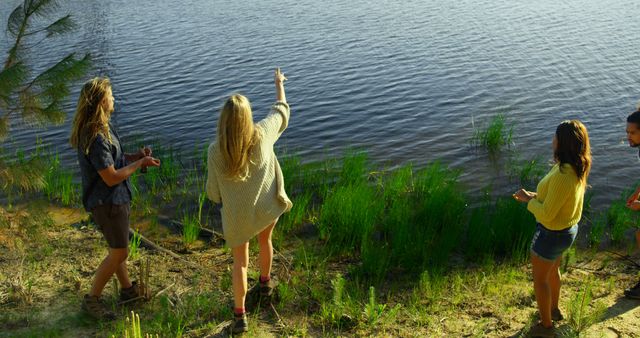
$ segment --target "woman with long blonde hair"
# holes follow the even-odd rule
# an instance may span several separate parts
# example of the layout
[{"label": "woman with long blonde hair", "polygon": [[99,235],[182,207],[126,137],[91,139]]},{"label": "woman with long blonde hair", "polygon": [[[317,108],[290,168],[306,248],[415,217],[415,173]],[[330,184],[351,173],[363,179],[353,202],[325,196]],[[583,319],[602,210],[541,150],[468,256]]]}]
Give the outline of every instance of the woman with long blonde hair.
[{"label": "woman with long blonde hair", "polygon": [[285,191],[282,172],[274,151],[274,145],[288,124],[290,112],[285,96],[284,85],[285,77],[278,68],[275,73],[276,101],[267,117],[254,125],[251,106],[247,98],[238,94],[233,95],[224,103],[219,116],[216,140],[208,148],[208,176],[206,188],[209,199],[216,203],[222,203],[222,225],[226,245],[232,249],[233,261],[232,279],[234,299],[234,319],[231,332],[238,333],[249,331],[245,308],[245,300],[247,293],[247,271],[249,256],[249,240],[257,235],[259,247],[259,260],[260,279],[258,285],[253,289],[261,299],[268,301],[272,295],[276,285],[271,276],[273,249],[271,238],[273,230],[279,217],[291,208],[292,204]]},{"label": "woman with long blonde hair", "polygon": [[142,167],[159,166],[160,162],[152,156],[149,148],[141,149],[138,153],[126,154],[122,151],[120,139],[117,133],[110,124],[110,119],[114,109],[114,100],[110,81],[106,78],[95,78],[86,82],[81,90],[73,123],[70,140],[71,146],[76,149],[82,177],[82,197],[84,208],[91,213],[92,218],[104,236],[109,247],[109,252],[96,271],[90,292],[83,297],[82,308],[95,319],[108,320],[115,319],[115,314],[103,305],[100,299],[104,286],[115,272],[121,286],[120,299],[124,301],[139,297],[138,285],[129,279],[126,263],[128,252],[129,219],[131,195],[129,176]]},{"label": "woman with long blonde hair", "polygon": [[578,120],[564,121],[557,127],[552,145],[555,164],[549,173],[538,183],[537,192],[531,192],[521,189],[513,195],[516,200],[528,203],[527,208],[535,217],[538,223],[532,242],[530,251],[533,271],[534,289],[541,321],[531,329],[530,334],[534,337],[555,337],[554,321],[559,321],[563,319],[559,306],[559,300],[561,281],[559,268],[563,252],[572,245],[576,237],[582,213],[584,195],[591,166],[591,151],[587,128]]}]

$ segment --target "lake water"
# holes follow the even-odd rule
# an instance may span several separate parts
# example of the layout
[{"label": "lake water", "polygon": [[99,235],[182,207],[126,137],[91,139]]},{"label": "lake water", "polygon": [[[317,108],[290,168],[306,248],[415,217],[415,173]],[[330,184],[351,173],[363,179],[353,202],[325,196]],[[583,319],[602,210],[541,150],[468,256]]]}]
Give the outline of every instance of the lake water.
[{"label": "lake water", "polygon": [[[163,140],[189,153],[213,138],[220,106],[230,93],[243,92],[252,102],[256,118],[263,118],[274,98],[273,69],[280,65],[289,79],[286,88],[292,111],[291,123],[278,144],[310,160],[339,153],[348,148],[366,149],[375,161],[394,165],[411,162],[419,166],[437,159],[464,171],[463,181],[473,192],[494,181],[504,191],[516,190],[517,184],[506,182],[485,153],[468,146],[475,127],[486,123],[494,114],[503,113],[514,127],[514,149],[526,157],[537,155],[551,157],[551,138],[559,121],[578,117],[590,128],[594,162],[590,181],[595,192],[594,205],[607,203],[633,185],[640,167],[637,154],[625,141],[625,119],[639,101],[640,2],[629,0],[539,0],[335,1],[297,1],[137,0],[83,1],[62,1],[61,10],[70,12],[79,24],[77,32],[48,42],[29,56],[38,67],[70,51],[91,52],[95,62],[93,75],[107,75],[113,80],[116,105],[114,120],[123,138],[140,133]],[[69,117],[64,125],[35,132],[16,124],[8,147],[31,148],[37,135],[57,147],[70,166],[75,155],[67,145],[69,125],[80,85],[76,85],[68,105]],[[19,1],[11,0],[0,3],[0,21],[5,28],[6,17]],[[1,35],[0,50],[7,51],[8,37]]]}]

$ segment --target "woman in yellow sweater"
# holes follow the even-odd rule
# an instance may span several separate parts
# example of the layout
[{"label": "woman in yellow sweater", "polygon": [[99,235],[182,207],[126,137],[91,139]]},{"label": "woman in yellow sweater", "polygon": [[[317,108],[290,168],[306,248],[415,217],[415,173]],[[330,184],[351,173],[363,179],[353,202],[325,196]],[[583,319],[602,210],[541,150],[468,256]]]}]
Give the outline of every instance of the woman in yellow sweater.
[{"label": "woman in yellow sweater", "polygon": [[533,337],[555,337],[555,330],[552,320],[558,321],[563,319],[558,303],[561,285],[559,267],[562,255],[574,242],[582,212],[585,189],[591,166],[591,155],[589,139],[586,127],[579,120],[563,121],[557,128],[552,144],[555,164],[548,174],[538,183],[537,192],[531,192],[521,189],[513,195],[516,200],[528,203],[527,208],[535,217],[538,224],[531,245],[531,258],[533,269],[534,289],[541,321],[530,332]]}]

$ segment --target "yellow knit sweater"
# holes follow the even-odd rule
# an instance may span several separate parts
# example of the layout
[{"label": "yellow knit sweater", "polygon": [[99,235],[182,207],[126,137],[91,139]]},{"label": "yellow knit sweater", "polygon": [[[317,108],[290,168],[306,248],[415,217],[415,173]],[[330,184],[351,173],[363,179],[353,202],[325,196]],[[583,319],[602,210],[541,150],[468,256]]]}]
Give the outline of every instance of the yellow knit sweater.
[{"label": "yellow knit sweater", "polygon": [[551,170],[539,183],[537,187],[537,197],[529,201],[527,208],[535,216],[536,220],[550,230],[562,230],[570,227],[576,224],[580,221],[582,212],[585,188],[585,184],[579,180],[573,168],[569,164],[564,164],[561,171],[557,163]]}]

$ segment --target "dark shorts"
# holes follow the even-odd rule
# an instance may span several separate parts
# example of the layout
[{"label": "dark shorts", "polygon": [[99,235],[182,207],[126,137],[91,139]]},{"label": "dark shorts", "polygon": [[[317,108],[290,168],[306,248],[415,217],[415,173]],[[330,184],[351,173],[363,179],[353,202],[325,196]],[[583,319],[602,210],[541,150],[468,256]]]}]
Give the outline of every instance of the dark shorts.
[{"label": "dark shorts", "polygon": [[119,249],[124,248],[128,248],[129,240],[129,225],[130,203],[118,205],[116,204],[108,204],[100,205],[91,210],[92,217],[97,226],[98,230],[102,232],[110,248]]},{"label": "dark shorts", "polygon": [[538,222],[536,231],[535,231],[531,245],[531,252],[541,258],[548,261],[554,261],[563,254],[563,252],[569,248],[573,243],[576,237],[578,229],[578,225],[577,224],[569,228],[557,231],[548,229],[539,223]]}]

